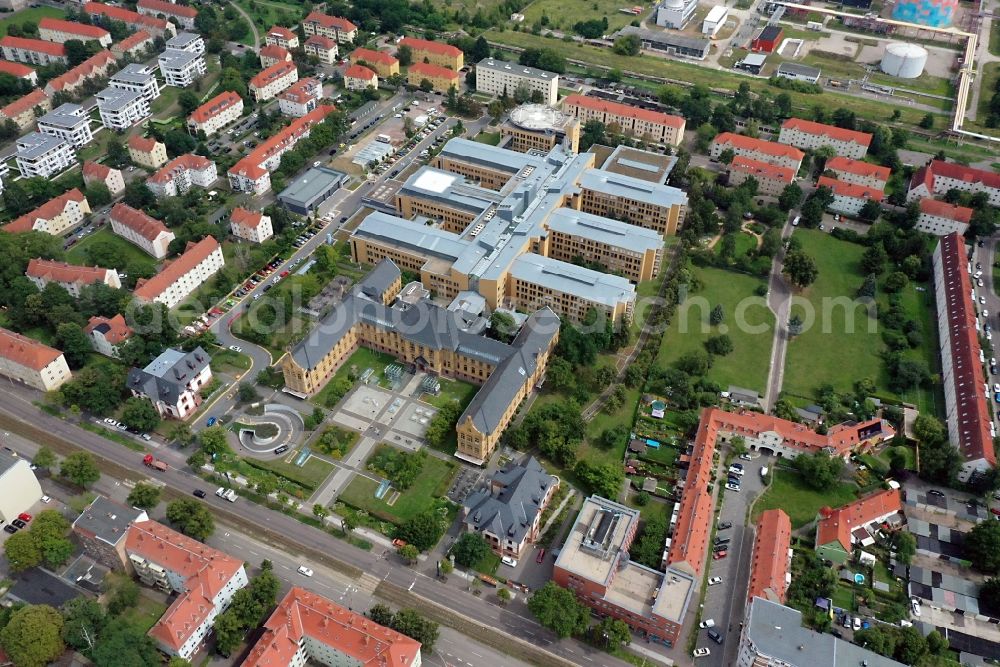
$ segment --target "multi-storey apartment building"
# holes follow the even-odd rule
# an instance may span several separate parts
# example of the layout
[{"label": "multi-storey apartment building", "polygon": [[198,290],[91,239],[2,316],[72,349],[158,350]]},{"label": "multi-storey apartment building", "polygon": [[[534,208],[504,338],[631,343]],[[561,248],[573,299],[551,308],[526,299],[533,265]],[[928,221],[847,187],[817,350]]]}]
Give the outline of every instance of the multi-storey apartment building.
[{"label": "multi-storey apartment building", "polygon": [[827,160],[824,166],[824,172],[829,171],[833,173],[836,178],[842,181],[870,188],[884,190],[891,175],[890,168],[854,159],[836,156]]},{"label": "multi-storey apartment building", "polygon": [[204,55],[190,51],[168,48],[159,56],[158,65],[166,86],[187,87],[206,74],[207,70]]},{"label": "multi-storey apartment building", "polygon": [[794,181],[795,173],[791,168],[759,161],[739,155],[734,157],[729,166],[729,185],[736,188],[751,177],[757,182],[759,195],[779,196],[785,188]]},{"label": "multi-storey apartment building", "polygon": [[62,352],[40,342],[4,328],[0,328],[0,374],[43,392],[55,390],[71,378],[71,373]]},{"label": "multi-storey apartment building", "polygon": [[323,94],[322,82],[314,78],[308,77],[296,82],[278,94],[280,112],[285,115],[297,118],[302,117],[316,109]]},{"label": "multi-storey apartment building", "polygon": [[192,7],[162,0],[138,0],[137,5],[138,14],[155,17],[164,16],[186,29],[193,30],[198,11]]},{"label": "multi-storey apartment building", "polygon": [[121,194],[125,188],[124,178],[121,171],[93,161],[88,160],[84,162],[82,173],[85,186],[94,183],[100,183],[107,187],[110,193],[114,196]]},{"label": "multi-storey apartment building", "polygon": [[97,53],[61,75],[52,79],[46,84],[44,89],[47,95],[53,96],[58,92],[63,92],[69,94],[75,94],[79,92],[82,85],[89,80],[107,76],[117,66],[114,54],[108,49]]},{"label": "multi-storey apartment building", "polygon": [[36,258],[30,260],[25,275],[39,290],[43,290],[48,283],[54,283],[62,287],[75,298],[79,298],[82,287],[96,283],[101,283],[115,289],[121,289],[121,284],[118,274],[114,268],[78,266],[59,261]]},{"label": "multi-storey apartment building", "polygon": [[331,16],[317,12],[312,12],[303,20],[302,25],[304,33],[307,37],[318,35],[330,38],[339,43],[349,43],[354,41],[357,35],[358,28],[350,21],[344,18]]},{"label": "multi-storey apartment building", "polygon": [[166,39],[177,33],[174,24],[158,17],[143,15],[124,8],[91,1],[84,3],[83,9],[96,23],[106,23],[110,21],[120,21],[133,30],[138,31],[143,30],[154,36],[160,36]]},{"label": "multi-storey apartment building", "polygon": [[558,98],[559,75],[555,73],[506,61],[496,60],[488,56],[476,64],[476,90],[497,97],[507,96],[513,98],[518,91],[522,90],[532,95],[537,92],[540,98],[535,101],[554,107]]},{"label": "multi-storey apartment building", "polygon": [[240,667],[269,667],[277,665],[301,666],[312,664],[339,667],[346,665],[400,667],[422,667],[421,643],[376,623],[362,615],[302,588],[293,586],[264,624],[264,631],[242,663]]},{"label": "multi-storey apartment building", "polygon": [[789,516],[782,509],[768,509],[763,512],[758,520],[751,558],[749,585],[747,595],[748,602],[752,602],[753,598],[758,597],[781,603],[785,602],[785,596],[790,578],[791,550],[791,534],[792,530]]},{"label": "multi-storey apartment building", "polygon": [[146,184],[156,197],[175,196],[186,193],[193,187],[209,188],[217,179],[217,168],[214,162],[202,156],[193,154],[184,154],[171,161],[147,179]]},{"label": "multi-storey apartment building", "polygon": [[388,52],[363,48],[357,48],[350,53],[350,61],[352,65],[361,64],[375,70],[379,77],[386,78],[394,75],[399,74],[399,61]]},{"label": "multi-storey apartment building", "polygon": [[990,206],[1000,206],[1000,175],[993,171],[983,170],[938,160],[933,160],[925,166],[916,171],[912,177],[907,195],[907,201],[911,202],[924,197],[941,196],[953,189],[963,192],[987,194]]},{"label": "multi-storey apartment building", "polygon": [[209,236],[196,243],[190,242],[182,255],[167,265],[155,276],[147,280],[139,280],[133,293],[136,298],[148,303],[153,302],[164,303],[169,309],[179,303],[224,266],[224,260],[221,247],[214,237]]},{"label": "multi-storey apartment building", "polygon": [[43,90],[36,89],[0,109],[0,119],[13,121],[21,131],[27,130],[35,124],[38,115],[51,111],[53,105]]},{"label": "multi-storey apartment building", "polygon": [[110,47],[112,43],[111,33],[101,27],[49,17],[43,17],[38,24],[39,37],[43,40],[61,44],[71,40],[76,40],[84,42],[94,41],[104,48]]},{"label": "multi-storey apartment building", "polygon": [[344,73],[345,86],[350,90],[364,90],[369,87],[378,89],[378,76],[375,71],[365,66],[356,64],[348,67]]},{"label": "multi-storey apartment building", "polygon": [[200,346],[187,353],[177,349],[168,348],[143,369],[131,368],[126,381],[126,386],[133,396],[148,399],[156,409],[161,418],[184,419],[200,406],[202,398],[199,392],[212,380],[211,359]]},{"label": "multi-storey apartment building", "polygon": [[181,32],[166,41],[165,46],[168,49],[180,50],[200,55],[204,55],[206,51],[206,46],[204,40],[199,34],[192,32]]},{"label": "multi-storey apartment building", "polygon": [[276,25],[269,29],[265,37],[265,45],[276,45],[289,50],[299,48],[299,37],[294,31],[282,26]]},{"label": "multi-storey apartment building", "polygon": [[207,136],[211,136],[227,125],[239,119],[243,113],[244,103],[242,99],[236,92],[226,91],[217,95],[194,110],[189,117],[187,123],[189,131],[193,133],[202,132]]},{"label": "multi-storey apartment building", "polygon": [[635,288],[628,280],[617,275],[602,273],[532,253],[528,253],[518,257],[511,265],[508,277],[507,300],[520,310],[530,311],[546,307],[574,321],[583,322],[591,311],[596,311],[614,322],[631,319],[635,302]]},{"label": "multi-storey apartment building", "polygon": [[30,67],[21,63],[11,62],[13,61],[0,60],[0,73],[8,74],[17,78],[22,79],[27,82],[33,87],[37,87],[38,83],[38,77],[36,71]]},{"label": "multi-storey apartment building", "polygon": [[37,176],[47,178],[53,177],[76,164],[76,155],[72,144],[65,140],[50,135],[37,132],[33,132],[22,137],[17,140],[16,162],[22,176],[28,178]]},{"label": "multi-storey apartment building", "polygon": [[868,201],[874,201],[880,204],[885,195],[881,190],[838,180],[822,175],[817,181],[817,187],[826,187],[832,191],[834,198],[828,208],[835,212],[856,217]]},{"label": "multi-storey apartment building", "polygon": [[545,223],[548,233],[540,254],[569,263],[583,262],[601,264],[608,271],[622,276],[635,283],[653,279],[658,275],[662,265],[663,237],[656,231],[567,208],[559,208],[554,210]]},{"label": "multi-storey apartment building", "polygon": [[117,58],[122,59],[129,57],[137,58],[153,47],[153,38],[151,34],[145,30],[139,30],[117,43],[112,45],[110,50]]},{"label": "multi-storey apartment building", "polygon": [[950,204],[945,202],[926,197],[919,199],[919,216],[915,227],[920,231],[938,236],[944,236],[956,233],[964,235],[970,223],[974,212],[971,208]]},{"label": "multi-storey apartment building", "polygon": [[82,223],[86,215],[90,214],[91,210],[87,199],[79,189],[74,188],[63,194],[52,199],[26,214],[5,225],[2,229],[8,232],[15,232],[38,231],[58,236]]},{"label": "multi-storey apartment building", "polygon": [[84,329],[95,351],[108,357],[119,358],[120,354],[119,349],[134,333],[121,314],[117,314],[111,318],[107,318],[100,316],[93,316],[89,319],[88,324]]},{"label": "multi-storey apartment building", "polygon": [[805,150],[813,150],[826,146],[832,148],[838,156],[859,160],[863,158],[866,154],[872,138],[871,134],[842,128],[813,121],[796,118],[791,118],[783,121],[779,135],[778,143],[789,145]]},{"label": "multi-storey apartment building", "polygon": [[252,78],[248,84],[249,92],[257,102],[267,101],[273,98],[298,80],[298,68],[293,62],[280,62],[263,70]]},{"label": "multi-storey apartment building", "polygon": [[143,583],[177,596],[148,634],[167,655],[189,659],[198,651],[211,631],[215,618],[229,606],[235,593],[249,583],[243,561],[216,550],[156,522],[147,520],[134,522],[129,526],[126,538],[125,549],[131,567]]},{"label": "multi-storey apartment building", "polygon": [[168,158],[164,144],[152,138],[143,137],[136,135],[132,135],[128,141],[128,147],[130,158],[134,163],[150,169],[157,169],[166,163]]},{"label": "multi-storey apartment building", "polygon": [[110,214],[111,228],[114,233],[124,238],[156,259],[163,259],[167,254],[169,245],[175,238],[175,234],[171,231],[161,222],[142,211],[135,209],[123,203],[117,203],[112,208]]},{"label": "multi-storey apartment building", "polygon": [[89,115],[84,108],[77,104],[66,103],[39,118],[37,122],[39,132],[64,140],[76,148],[80,148],[93,141],[93,135],[90,125]]},{"label": "multi-storey apartment building", "polygon": [[429,82],[432,90],[442,93],[446,93],[452,88],[458,88],[460,84],[460,77],[457,71],[438,65],[421,62],[415,62],[407,68],[407,83],[413,86],[420,87],[424,81]]},{"label": "multi-storey apartment building", "polygon": [[942,363],[941,382],[944,388],[946,415],[950,442],[956,447],[964,460],[958,478],[965,483],[975,474],[984,472],[997,465],[993,442],[994,434],[989,404],[989,390],[983,368],[983,353],[979,340],[979,325],[971,280],[968,270],[968,257],[965,241],[957,232],[941,237],[932,257],[936,301],[939,313],[938,322],[940,350]]},{"label": "multi-storey apartment building", "polygon": [[97,496],[72,524],[73,535],[77,538],[86,554],[102,566],[114,571],[124,571],[128,564],[128,558],[125,548],[129,526],[134,523],[148,521],[148,515],[143,510],[121,505],[103,496]]},{"label": "multi-storey apartment building", "polygon": [[650,110],[583,95],[575,94],[566,97],[563,102],[563,109],[577,118],[582,125],[591,120],[596,120],[607,125],[616,125],[624,134],[649,142],[673,146],[678,146],[683,140],[686,122],[683,117]]},{"label": "multi-storey apartment building", "polygon": [[138,64],[128,64],[109,79],[109,86],[138,93],[150,104],[162,94],[156,75],[156,68],[150,65]]},{"label": "multi-storey apartment building", "polygon": [[732,150],[735,155],[750,158],[758,161],[786,167],[797,173],[805,153],[795,147],[728,132],[724,132],[715,137],[710,146],[710,157],[717,160],[725,150]]},{"label": "multi-storey apartment building", "polygon": [[151,116],[151,109],[149,101],[140,92],[109,86],[96,95],[98,109],[103,125],[112,130],[124,131]]},{"label": "multi-storey apartment building", "polygon": [[262,243],[273,235],[273,229],[270,217],[258,212],[251,211],[240,207],[235,207],[230,216],[231,230],[234,236],[255,243]]},{"label": "multi-storey apartment building", "polygon": [[456,47],[443,42],[434,41],[409,37],[405,37],[398,42],[398,47],[408,47],[411,51],[413,63],[421,63],[425,61],[435,65],[457,71],[462,69],[464,65],[464,53]]},{"label": "multi-storey apartment building", "polygon": [[4,59],[13,61],[41,66],[53,64],[60,64],[64,65],[68,63],[65,46],[63,44],[29,38],[7,36],[0,38],[0,46]]},{"label": "multi-storey apartment building", "polygon": [[292,55],[286,48],[275,45],[268,45],[261,48],[258,53],[261,67],[266,68],[281,62],[288,62],[292,60]]},{"label": "multi-storey apartment building", "polygon": [[303,48],[306,55],[313,56],[317,58],[321,63],[330,64],[334,64],[339,56],[339,49],[335,39],[321,35],[312,35],[307,38]]}]

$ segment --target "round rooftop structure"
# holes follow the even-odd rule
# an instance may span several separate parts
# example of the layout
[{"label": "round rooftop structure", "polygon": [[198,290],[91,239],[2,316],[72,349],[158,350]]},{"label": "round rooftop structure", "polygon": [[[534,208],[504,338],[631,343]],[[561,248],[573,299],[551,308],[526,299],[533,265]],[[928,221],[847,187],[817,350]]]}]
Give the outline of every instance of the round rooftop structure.
[{"label": "round rooftop structure", "polygon": [[928,51],[918,44],[897,42],[889,44],[886,48],[880,64],[880,69],[887,74],[897,77],[907,79],[917,78],[922,74],[928,58]]},{"label": "round rooftop structure", "polygon": [[560,127],[564,123],[565,115],[552,107],[540,104],[524,104],[510,111],[510,121],[523,129],[534,131],[542,131]]},{"label": "round rooftop structure", "polygon": [[684,5],[684,0],[664,0],[661,5],[666,8],[677,9],[681,9]]}]

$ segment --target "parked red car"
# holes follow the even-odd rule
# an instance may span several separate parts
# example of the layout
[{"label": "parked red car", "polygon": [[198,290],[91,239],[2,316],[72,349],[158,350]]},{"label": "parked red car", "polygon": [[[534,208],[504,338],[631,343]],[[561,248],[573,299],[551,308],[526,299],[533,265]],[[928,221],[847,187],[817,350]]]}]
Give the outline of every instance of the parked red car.
[{"label": "parked red car", "polygon": [[538,553],[536,557],[536,563],[541,564],[543,561],[546,552],[547,551],[543,548],[538,551]]},{"label": "parked red car", "polygon": [[26,513],[23,513],[19,514],[18,519],[25,522],[30,522],[33,518],[31,514]]},{"label": "parked red car", "polygon": [[713,556],[713,560],[718,560],[722,559],[726,557],[728,552],[726,551],[719,551],[721,552],[716,552]]}]

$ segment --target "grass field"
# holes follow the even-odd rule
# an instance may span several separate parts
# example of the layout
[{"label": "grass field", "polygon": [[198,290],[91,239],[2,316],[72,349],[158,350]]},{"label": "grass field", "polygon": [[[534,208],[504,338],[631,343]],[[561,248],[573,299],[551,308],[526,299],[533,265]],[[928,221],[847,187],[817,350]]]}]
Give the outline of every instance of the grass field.
[{"label": "grass field", "polygon": [[[691,272],[703,283],[703,288],[680,305],[662,341],[657,360],[658,365],[667,365],[689,352],[704,350],[703,342],[710,337],[726,332],[732,340],[735,349],[730,355],[716,358],[707,378],[725,387],[732,384],[763,392],[768,374],[774,322],[773,314],[767,309],[763,299],[754,295],[756,287],[767,284],[762,279],[721,269],[694,267]],[[709,326],[710,311],[718,304],[722,304],[726,320],[719,326]],[[742,301],[752,297],[757,304],[746,308],[744,312],[736,310]]]},{"label": "grass field", "polygon": [[246,461],[257,467],[277,473],[311,490],[316,489],[334,470],[334,466],[320,459],[311,456],[301,468],[294,464],[300,454],[296,451],[293,455],[271,460],[260,460]]},{"label": "grass field", "polygon": [[213,370],[242,371],[248,370],[251,365],[251,358],[247,355],[223,348],[215,347],[209,353],[212,358],[211,363]]},{"label": "grass field", "polygon": [[[341,495],[339,499],[351,506],[368,511],[374,515],[399,524],[435,506],[439,497],[447,490],[456,471],[457,465],[429,454],[425,459],[422,468],[410,488],[403,492],[391,507],[386,501],[395,493],[396,489],[390,490],[381,501],[374,496],[379,483],[361,475],[356,476]],[[378,450],[372,455],[377,455]]]},{"label": "grass field", "polygon": [[[894,87],[900,87],[935,95],[948,96],[954,96],[954,89],[951,83],[947,78],[933,76],[926,73],[916,78],[903,80],[881,73],[877,72],[869,76],[869,80],[874,83]],[[818,67],[823,71],[823,75],[841,79],[860,79],[867,73],[864,64],[854,60],[842,60],[813,51],[799,60],[790,61]],[[921,103],[929,103],[929,100],[921,98]]]},{"label": "grass field", "polygon": [[128,265],[133,264],[149,268],[155,271],[156,265],[155,259],[121,237],[116,235],[111,231],[110,226],[106,226],[84,238],[71,248],[66,254],[66,262],[78,265],[86,265],[91,264],[88,257],[87,249],[99,243],[108,243],[114,247],[115,254],[121,261],[117,266],[105,268],[114,268],[124,272]]},{"label": "grass field", "polygon": [[279,2],[272,0],[237,0],[236,4],[246,11],[252,18],[261,33],[261,41],[263,45],[264,32],[282,20],[284,22],[298,22],[304,15],[301,5]]},{"label": "grass field", "polygon": [[618,464],[622,462],[627,441],[623,441],[616,448],[606,449],[598,446],[596,442],[605,430],[616,426],[623,425],[631,428],[634,420],[635,409],[640,397],[641,392],[637,389],[627,389],[626,396],[621,408],[611,413],[601,410],[586,426],[586,440],[578,450],[578,458],[587,459],[594,463],[609,463]]},{"label": "grass field", "polygon": [[379,380],[382,376],[384,366],[396,360],[390,355],[377,352],[364,347],[359,347],[341,366],[330,379],[321,391],[310,400],[319,405],[325,405],[326,398],[332,391],[337,380],[347,377],[354,370],[358,376],[368,368],[372,368]]},{"label": "grass field", "polygon": [[500,132],[482,132],[474,137],[474,141],[494,146],[500,144],[501,136]]},{"label": "grass field", "polygon": [[608,18],[608,33],[614,32],[640,17],[620,12],[619,8],[632,6],[613,0],[536,0],[520,11],[526,16],[524,23],[529,26],[541,20],[543,16],[547,17],[546,29],[559,30],[573,34],[573,25],[579,21],[603,17]]},{"label": "grass field", "polygon": [[[740,232],[734,235],[736,239],[734,257],[738,258],[757,248],[757,238],[754,236],[745,232]],[[722,245],[721,241],[715,245],[713,249],[717,255],[721,254]]]},{"label": "grass field", "polygon": [[[996,62],[991,62],[982,66],[979,84],[980,88],[980,96],[977,108],[977,124],[983,125],[989,113],[989,105],[995,90],[998,80],[1000,80],[1000,63]],[[995,26],[992,34],[1000,31],[1000,27]]]},{"label": "grass field", "polygon": [[814,519],[819,509],[825,506],[838,507],[855,499],[855,485],[841,482],[831,490],[820,492],[808,486],[796,472],[777,468],[773,474],[773,481],[767,491],[759,498],[754,506],[754,522],[766,509],[781,508],[789,515],[793,528],[798,528],[808,523]]},{"label": "grass field", "polygon": [[991,54],[996,56],[1000,56],[1000,21],[993,21],[991,24],[990,35],[988,49]]},{"label": "grass field", "polygon": [[0,21],[0,36],[7,36],[8,25],[15,24],[22,25],[25,23],[32,23],[37,24],[41,19],[46,17],[57,18],[65,18],[66,12],[60,9],[45,6],[47,7],[26,8],[10,15],[4,15],[7,17]]},{"label": "grass field", "polygon": [[478,390],[478,387],[470,383],[458,380],[453,380],[445,378],[438,378],[441,385],[441,392],[436,396],[425,394],[421,399],[437,407],[442,407],[456,400],[464,409]]}]

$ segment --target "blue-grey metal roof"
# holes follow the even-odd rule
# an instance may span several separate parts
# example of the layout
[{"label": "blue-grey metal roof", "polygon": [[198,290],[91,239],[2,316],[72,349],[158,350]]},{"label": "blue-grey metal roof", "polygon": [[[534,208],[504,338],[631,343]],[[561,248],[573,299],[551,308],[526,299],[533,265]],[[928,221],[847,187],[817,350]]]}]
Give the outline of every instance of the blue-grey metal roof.
[{"label": "blue-grey metal roof", "polygon": [[201,373],[210,363],[211,358],[200,346],[187,353],[173,348],[166,350],[143,369],[134,368],[130,369],[127,380],[127,388],[141,393],[155,402],[162,401],[168,404],[176,404],[181,393],[183,393],[191,379]]},{"label": "blue-grey metal roof", "polygon": [[100,110],[116,111],[126,107],[142,97],[142,93],[134,90],[114,87],[107,87],[96,95],[98,106]]},{"label": "blue-grey metal roof", "polygon": [[486,57],[477,63],[476,67],[510,74],[542,81],[550,81],[554,79],[558,79],[558,74],[552,72],[523,65],[518,63],[499,60],[490,57]]},{"label": "blue-grey metal roof", "polygon": [[151,66],[142,65],[133,63],[126,66],[110,78],[110,83],[119,82],[127,83],[137,85],[145,85],[150,79],[155,77],[154,68]]},{"label": "blue-grey metal roof", "polygon": [[71,103],[65,103],[52,111],[44,115],[38,119],[38,123],[62,128],[71,129],[85,123],[89,123],[89,119],[84,109],[80,105]]},{"label": "blue-grey metal roof", "polygon": [[32,132],[22,137],[17,140],[17,157],[30,160],[35,159],[44,155],[62,145],[67,144],[65,140],[38,132]]},{"label": "blue-grey metal roof", "polygon": [[463,240],[456,234],[377,211],[367,216],[354,231],[352,235],[362,238],[371,238],[390,243],[398,247],[408,248],[422,254],[454,261],[466,251],[470,243]]},{"label": "blue-grey metal roof", "polygon": [[192,43],[200,39],[201,39],[200,35],[189,32],[180,32],[177,35],[166,41],[165,46],[171,49],[183,49]]},{"label": "blue-grey metal roof", "polygon": [[317,198],[330,191],[333,187],[338,186],[347,178],[346,174],[324,166],[309,168],[304,174],[296,179],[277,195],[280,201],[299,205],[304,208],[311,208]]},{"label": "blue-grey metal roof", "polygon": [[161,67],[172,69],[182,69],[189,63],[204,56],[195,53],[178,49],[174,49],[168,48],[159,55],[158,62]]},{"label": "blue-grey metal roof", "polygon": [[676,204],[687,205],[687,195],[683,191],[673,187],[603,170],[594,169],[583,172],[580,178],[580,188],[592,190],[613,196],[631,199],[658,206],[670,206]]},{"label": "blue-grey metal roof", "polygon": [[440,156],[480,165],[504,172],[515,173],[527,166],[541,166],[545,162],[544,158],[526,153],[520,153],[508,150],[462,138],[457,138],[449,140],[440,152]]},{"label": "blue-grey metal roof", "polygon": [[384,295],[396,281],[401,278],[401,273],[397,265],[391,259],[384,259],[379,261],[358,285],[356,291],[360,295],[381,302]]},{"label": "blue-grey metal roof", "polygon": [[511,265],[511,276],[517,279],[546,287],[590,301],[612,306],[624,300],[635,299],[635,288],[629,280],[620,276],[605,273],[531,253],[526,253],[518,257]]},{"label": "blue-grey metal roof", "polygon": [[103,496],[98,496],[73,523],[73,528],[91,534],[112,545],[116,545],[124,537],[129,526],[135,521],[146,516],[144,511],[117,503]]},{"label": "blue-grey metal roof", "polygon": [[502,198],[498,192],[469,183],[460,175],[430,167],[425,165],[409,177],[400,188],[397,194],[432,200],[452,208],[457,208],[478,214],[498,203]]},{"label": "blue-grey metal roof", "polygon": [[548,474],[534,457],[530,457],[522,464],[512,462],[493,475],[490,485],[471,494],[463,503],[466,511],[466,524],[470,530],[486,531],[501,538],[520,543],[532,527],[547,493],[558,482],[555,477]]},{"label": "blue-grey metal roof", "polygon": [[664,242],[659,233],[653,230],[610,219],[569,208],[557,208],[548,217],[546,224],[550,230],[586,238],[596,242],[622,248],[639,253],[662,248]]}]

